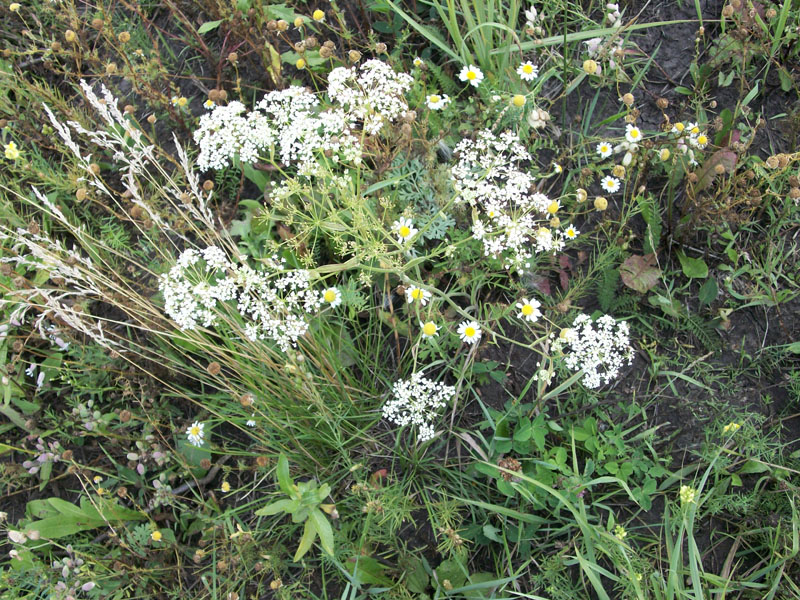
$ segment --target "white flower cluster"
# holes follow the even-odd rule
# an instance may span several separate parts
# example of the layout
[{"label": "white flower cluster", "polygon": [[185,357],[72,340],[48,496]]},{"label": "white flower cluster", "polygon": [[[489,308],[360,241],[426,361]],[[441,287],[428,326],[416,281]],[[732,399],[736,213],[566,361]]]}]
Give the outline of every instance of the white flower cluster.
[{"label": "white flower cluster", "polygon": [[244,263],[245,257],[239,257],[243,264],[233,264],[219,247],[211,246],[201,251],[190,249],[183,252],[174,267],[160,278],[159,287],[164,296],[166,314],[184,330],[215,326],[222,314],[219,304],[235,300],[238,312],[245,321],[244,334],[251,340],[273,340],[283,352],[296,344],[298,338],[306,333],[308,326],[306,315],[317,312],[322,302],[320,294],[310,288],[310,274],[304,270],[285,270],[284,260],[273,257],[265,262],[265,269],[259,272]]},{"label": "white flower cluster", "polygon": [[244,163],[254,163],[262,153],[279,160],[285,165],[295,165],[303,172],[308,172],[316,154],[324,152],[334,160],[342,159],[357,162],[361,154],[360,142],[352,132],[354,118],[338,108],[320,112],[318,96],[300,86],[292,86],[284,90],[269,92],[256,106],[256,110],[244,114],[247,108],[240,102],[234,101],[224,106],[218,106],[211,112],[200,117],[199,127],[194,133],[194,139],[201,149],[196,163],[201,170],[224,168],[235,156]]},{"label": "white flower cluster", "polygon": [[459,142],[454,151],[458,157],[458,162],[450,171],[457,195],[456,203],[467,202],[478,211],[473,226],[473,238],[483,241],[485,255],[503,259],[506,270],[524,272],[531,267],[530,259],[534,253],[559,251],[564,245],[564,235],[559,231],[552,232],[544,222],[551,200],[544,194],[530,191],[534,188],[534,177],[519,165],[529,161],[531,157],[515,133],[509,131],[496,135],[487,129],[478,133],[477,140],[466,139]]},{"label": "white flower cluster", "polygon": [[393,122],[409,109],[405,97],[413,82],[413,77],[405,73],[397,73],[386,63],[375,59],[364,62],[357,72],[356,67],[347,68],[339,67],[332,70],[328,78],[328,94],[331,100],[340,104],[349,114],[364,122],[364,131],[373,136],[380,132],[386,122]]},{"label": "white flower cluster", "polygon": [[359,69],[338,67],[329,74],[328,96],[336,105],[323,110],[316,94],[301,86],[292,86],[284,90],[269,92],[250,113],[241,102],[234,101],[224,106],[215,106],[212,111],[201,116],[194,138],[201,150],[196,163],[201,170],[225,168],[236,156],[242,163],[254,163],[261,155],[281,162],[286,166],[296,166],[302,175],[313,175],[315,159],[321,152],[330,160],[337,162],[343,160],[358,164],[361,159],[362,148],[357,125],[360,120],[367,135],[376,135],[387,122],[393,122],[409,108],[404,96],[409,90],[414,78],[404,73],[395,73],[389,65],[377,60],[365,61]]},{"label": "white flower cluster", "polygon": [[617,322],[611,315],[602,315],[594,323],[588,315],[582,314],[575,318],[571,328],[563,336],[563,340],[569,347],[565,357],[567,367],[576,371],[581,370],[585,373],[582,382],[587,388],[596,388],[603,384],[607,384],[616,377],[625,362],[632,364],[633,351],[630,345],[629,327],[626,321]]},{"label": "white flower cluster", "polygon": [[417,425],[419,430],[419,441],[425,441],[431,439],[434,435],[434,427],[432,423],[438,412],[455,394],[455,388],[451,386],[425,378],[421,372],[417,372],[408,380],[400,380],[395,383],[392,390],[393,398],[385,403],[383,410],[383,417],[401,427],[410,424]]}]

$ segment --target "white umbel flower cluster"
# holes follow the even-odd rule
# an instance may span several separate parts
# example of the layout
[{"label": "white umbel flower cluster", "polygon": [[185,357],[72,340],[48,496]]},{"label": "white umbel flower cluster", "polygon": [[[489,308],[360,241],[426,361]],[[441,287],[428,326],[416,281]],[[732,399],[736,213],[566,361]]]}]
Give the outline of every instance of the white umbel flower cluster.
[{"label": "white umbel flower cluster", "polygon": [[255,111],[247,112],[242,102],[234,101],[224,106],[218,106],[211,112],[200,117],[199,127],[194,133],[194,139],[201,149],[196,163],[201,170],[225,168],[236,156],[242,163],[254,163],[261,156],[277,160],[288,166],[297,166],[301,172],[307,172],[316,155],[323,152],[335,161],[342,160],[358,162],[362,153],[359,138],[352,133],[354,118],[341,109],[319,110],[319,100],[315,94],[300,86],[292,86],[284,90],[270,92],[257,104]]},{"label": "white umbel flower cluster", "polygon": [[487,129],[478,133],[477,139],[463,139],[454,150],[459,162],[451,169],[451,175],[457,195],[456,203],[467,202],[478,211],[473,224],[473,237],[483,242],[485,255],[503,260],[504,268],[521,273],[531,268],[531,258],[534,253],[559,251],[564,245],[564,235],[559,231],[552,232],[547,227],[547,210],[552,201],[542,193],[532,193],[535,177],[524,170],[520,163],[530,162],[531,157],[515,133],[509,131],[496,135]]},{"label": "white umbel flower cluster", "polygon": [[564,341],[569,348],[566,352],[565,363],[567,367],[576,371],[581,370],[585,373],[582,382],[587,388],[596,388],[603,384],[607,384],[618,376],[620,370],[625,363],[632,364],[633,350],[630,344],[629,328],[627,322],[617,322],[611,315],[602,315],[594,323],[588,315],[582,314],[575,318],[571,328],[564,335]]},{"label": "white umbel flower cluster", "polygon": [[359,68],[335,68],[329,75],[328,95],[333,103],[330,108],[322,109],[317,95],[305,88],[296,86],[266,94],[250,113],[241,102],[234,101],[224,106],[217,106],[210,112],[201,116],[194,138],[200,149],[197,164],[201,170],[225,168],[237,157],[243,163],[255,163],[260,156],[266,159],[279,161],[285,166],[297,167],[301,175],[313,175],[315,158],[324,153],[327,160],[360,163],[362,148],[358,124],[363,122],[363,130],[370,135],[378,134],[386,123],[393,122],[409,109],[405,97],[414,79],[406,73],[396,73],[389,65],[377,60],[369,60]]},{"label": "white umbel flower cluster", "polygon": [[398,380],[394,385],[392,391],[393,398],[386,402],[383,408],[383,417],[401,427],[411,424],[418,426],[418,436],[420,441],[430,440],[434,435],[433,419],[438,415],[438,411],[455,395],[455,388],[451,386],[425,378],[421,371],[413,374],[409,380]]},{"label": "white umbel flower cluster", "polygon": [[375,59],[364,62],[360,67],[339,67],[332,70],[328,77],[328,94],[331,100],[340,104],[348,113],[364,122],[364,130],[370,135],[377,135],[387,122],[393,122],[409,109],[405,97],[413,82],[413,77],[405,73],[397,73],[386,63]]},{"label": "white umbel flower cluster", "polygon": [[264,262],[264,268],[258,271],[244,263],[245,257],[241,258],[243,264],[235,264],[229,260],[224,252],[214,245],[199,251],[190,249],[183,252],[174,267],[160,278],[159,287],[164,296],[166,313],[183,330],[219,325],[224,313],[221,305],[232,301],[245,322],[244,335],[251,340],[271,340],[284,352],[295,345],[299,337],[305,334],[308,328],[307,315],[318,312],[322,301],[319,293],[310,287],[310,274],[304,270],[285,270],[284,260],[275,256]]}]

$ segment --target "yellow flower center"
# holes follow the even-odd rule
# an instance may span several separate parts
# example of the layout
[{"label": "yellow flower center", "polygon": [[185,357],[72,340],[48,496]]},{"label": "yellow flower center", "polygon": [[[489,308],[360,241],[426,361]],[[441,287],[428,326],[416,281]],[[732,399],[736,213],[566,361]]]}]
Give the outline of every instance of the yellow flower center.
[{"label": "yellow flower center", "polygon": [[200,428],[197,426],[193,426],[190,430],[190,434],[195,437],[199,436],[200,432]]},{"label": "yellow flower center", "polygon": [[467,326],[464,331],[465,335],[467,338],[471,338],[475,336],[476,332],[475,328],[471,326]]},{"label": "yellow flower center", "polygon": [[640,133],[638,129],[635,128],[630,131],[630,135],[633,139],[637,139],[640,135]]},{"label": "yellow flower center", "polygon": [[551,214],[555,214],[559,209],[559,203],[554,201],[550,203],[550,204],[547,208],[547,212]]},{"label": "yellow flower center", "polygon": [[336,298],[336,292],[333,290],[326,290],[324,294],[324,298],[325,302],[332,303]]},{"label": "yellow flower center", "polygon": [[151,537],[153,541],[159,541],[162,539],[162,535],[160,531],[154,531],[151,533]]},{"label": "yellow flower center", "polygon": [[399,229],[399,233],[402,238],[405,238],[409,236],[411,232],[410,228],[407,226],[401,226]]},{"label": "yellow flower center", "polygon": [[429,101],[434,104],[438,104],[439,103],[441,99],[440,96],[436,95],[432,95],[429,97]]},{"label": "yellow flower center", "polygon": [[533,73],[533,69],[532,65],[528,64],[524,64],[526,65],[523,65],[522,69],[525,74],[531,74]]},{"label": "yellow flower center", "polygon": [[476,79],[477,75],[475,71],[469,70],[466,75],[467,79],[471,81]]},{"label": "yellow flower center", "polygon": [[525,304],[522,308],[521,311],[523,315],[528,316],[532,315],[534,311],[534,310],[533,306],[529,304]]},{"label": "yellow flower center", "polygon": [[698,144],[705,145],[708,141],[708,139],[706,135],[699,135],[697,139]]},{"label": "yellow flower center", "polygon": [[600,153],[605,153],[609,151],[610,150],[609,146],[605,145],[601,145],[600,151],[602,152]]},{"label": "yellow flower center", "polygon": [[413,290],[412,289],[411,296],[412,298],[418,300],[422,298],[423,296],[423,290],[418,288]]},{"label": "yellow flower center", "polygon": [[429,321],[424,324],[422,330],[425,335],[429,336],[433,336],[437,331],[437,327],[434,322]]},{"label": "yellow flower center", "polygon": [[312,16],[314,20],[318,21],[322,20],[325,16],[323,11],[318,9],[313,12]]},{"label": "yellow flower center", "polygon": [[519,94],[517,94],[513,96],[512,103],[517,107],[521,107],[525,105],[526,100],[524,96]]},{"label": "yellow flower center", "polygon": [[301,58],[296,61],[296,68],[301,70],[305,68],[306,64],[306,61],[302,58]]},{"label": "yellow flower center", "polygon": [[675,124],[675,128],[678,132],[682,132],[683,131],[685,127],[684,124],[679,122]]},{"label": "yellow flower center", "polygon": [[691,131],[692,134],[696,134],[699,133],[699,127],[696,126],[692,128]]}]

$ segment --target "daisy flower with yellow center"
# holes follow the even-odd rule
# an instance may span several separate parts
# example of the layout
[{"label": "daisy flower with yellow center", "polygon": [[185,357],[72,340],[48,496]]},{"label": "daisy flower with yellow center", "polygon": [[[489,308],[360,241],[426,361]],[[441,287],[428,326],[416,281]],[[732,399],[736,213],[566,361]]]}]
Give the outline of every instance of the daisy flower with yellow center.
[{"label": "daisy flower with yellow center", "polygon": [[208,99],[203,103],[204,108],[209,109],[213,109],[216,105],[214,101],[210,99]]},{"label": "daisy flower with yellow center", "polygon": [[426,104],[429,109],[434,110],[440,110],[447,106],[450,102],[449,96],[445,94],[431,94],[426,97]]},{"label": "daisy flower with yellow center", "polygon": [[172,105],[178,107],[184,107],[188,104],[188,100],[187,98],[182,96],[178,97],[179,96],[172,96],[171,101]]},{"label": "daisy flower with yellow center", "polygon": [[597,154],[602,158],[606,158],[610,156],[613,152],[613,147],[607,142],[602,142],[597,145],[596,150]]},{"label": "daisy flower with yellow center", "polygon": [[421,58],[417,57],[416,56],[413,60],[413,65],[418,68],[422,68],[423,67],[425,63],[424,62]]},{"label": "daisy flower with yellow center", "polygon": [[579,231],[573,226],[572,225],[568,225],[564,230],[564,236],[569,239],[574,239],[579,235]]},{"label": "daisy flower with yellow center", "polygon": [[531,81],[535,79],[538,75],[538,67],[530,62],[525,62],[520,65],[516,71],[522,80],[527,81]]},{"label": "daisy flower with yellow center", "polygon": [[312,13],[312,17],[315,21],[319,22],[324,20],[325,16],[325,14],[322,10],[318,9]]},{"label": "daisy flower with yellow center", "polygon": [[438,336],[438,331],[439,327],[432,321],[428,321],[426,322],[420,322],[421,331],[423,339],[429,339]]},{"label": "daisy flower with yellow center", "polygon": [[458,326],[457,333],[462,341],[468,344],[474,344],[478,342],[481,336],[481,329],[479,324],[475,321],[464,321]]},{"label": "daisy flower with yellow center", "polygon": [[432,296],[431,292],[412,285],[406,288],[405,292],[407,303],[411,304],[417,300],[422,306],[426,306]]},{"label": "daisy flower with yellow center", "polygon": [[705,133],[701,133],[695,137],[690,138],[690,142],[692,142],[694,146],[700,149],[704,149],[709,142],[708,136]]},{"label": "daisy flower with yellow center", "polygon": [[151,533],[151,539],[155,542],[157,542],[161,541],[162,537],[163,537],[160,531],[156,530]]},{"label": "daisy flower with yellow center", "polygon": [[322,292],[322,301],[330,305],[331,308],[334,308],[341,304],[342,298],[341,292],[337,287],[332,287],[327,289]]},{"label": "daisy flower with yellow center", "polygon": [[542,315],[541,311],[539,309],[541,305],[537,300],[522,299],[520,302],[516,303],[516,308],[519,309],[518,317],[532,323],[537,321]]},{"label": "daisy flower with yellow center", "polygon": [[478,87],[484,78],[483,72],[476,66],[470,65],[463,67],[459,74],[459,79],[464,82],[468,83],[474,87]]},{"label": "daisy flower with yellow center", "polygon": [[673,133],[681,134],[685,130],[685,126],[682,122],[678,122],[673,125],[671,131]]},{"label": "daisy flower with yellow center", "polygon": [[692,122],[688,123],[686,127],[688,131],[691,135],[696,135],[700,133],[700,129],[697,123],[690,123]]},{"label": "daisy flower with yellow center", "polygon": [[612,176],[605,176],[601,181],[601,186],[605,192],[610,193],[616,193],[620,188],[620,180]]},{"label": "daisy flower with yellow center", "polygon": [[637,143],[641,141],[642,137],[642,133],[640,129],[632,124],[628,124],[626,127],[626,132],[625,136],[627,141],[630,143]]},{"label": "daisy flower with yellow center", "polygon": [[193,445],[197,447],[201,447],[204,443],[204,424],[196,421],[192,425],[187,428],[186,433],[189,442]]},{"label": "daisy flower with yellow center", "polygon": [[402,217],[392,224],[392,231],[397,234],[399,243],[404,243],[413,237],[418,231],[417,229],[413,227],[413,222],[410,218]]},{"label": "daisy flower with yellow center", "polygon": [[230,483],[226,481],[223,481],[220,488],[221,492],[226,493],[228,493],[231,489]]}]

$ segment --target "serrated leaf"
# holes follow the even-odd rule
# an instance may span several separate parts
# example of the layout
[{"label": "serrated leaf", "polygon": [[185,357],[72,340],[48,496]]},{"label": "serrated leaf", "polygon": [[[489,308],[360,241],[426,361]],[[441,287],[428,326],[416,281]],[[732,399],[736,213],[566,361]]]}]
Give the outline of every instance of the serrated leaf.
[{"label": "serrated leaf", "polygon": [[653,253],[644,256],[634,255],[627,258],[620,267],[620,275],[623,282],[629,288],[641,293],[645,293],[656,285],[659,281],[661,276],[661,272],[656,263],[656,257]]},{"label": "serrated leaf", "polygon": [[708,267],[704,260],[700,258],[694,258],[686,256],[682,251],[678,250],[676,253],[682,268],[683,274],[690,278],[698,278],[705,279],[708,275]]}]

